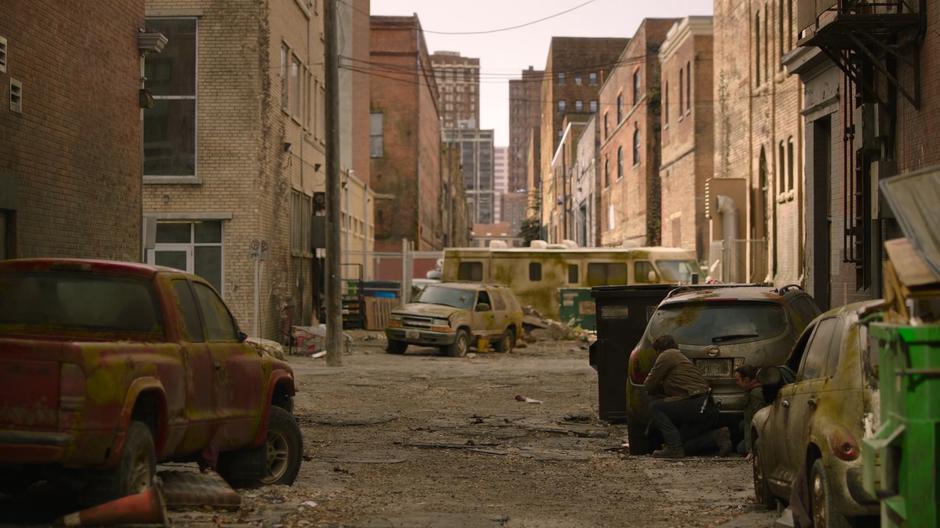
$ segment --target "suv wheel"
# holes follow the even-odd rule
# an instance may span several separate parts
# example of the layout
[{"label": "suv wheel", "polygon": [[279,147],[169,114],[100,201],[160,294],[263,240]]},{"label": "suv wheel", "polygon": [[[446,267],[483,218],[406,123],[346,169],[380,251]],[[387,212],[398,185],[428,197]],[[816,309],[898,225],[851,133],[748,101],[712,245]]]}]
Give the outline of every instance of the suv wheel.
[{"label": "suv wheel", "polygon": [[628,421],[627,426],[627,434],[630,454],[635,456],[640,455],[646,455],[652,453],[655,447],[653,443],[645,432],[646,427],[642,424],[638,424]]},{"label": "suv wheel", "polygon": [[404,354],[407,349],[408,344],[404,342],[392,340],[388,340],[388,344],[386,349],[387,353],[392,354],[399,355]]},{"label": "suv wheel", "polygon": [[757,503],[768,509],[772,509],[776,507],[776,499],[771,493],[766,478],[759,446],[756,437],[753,442],[752,461],[752,471],[755,496]]},{"label": "suv wheel", "polygon": [[829,479],[825,472],[825,468],[821,459],[817,459],[813,464],[811,472],[810,485],[811,508],[814,528],[849,528],[850,524],[845,516],[833,510],[832,495]]},{"label": "suv wheel", "polygon": [[514,346],[515,340],[515,332],[511,329],[507,329],[504,333],[500,338],[498,342],[494,344],[494,348],[496,352],[505,353],[511,352]]},{"label": "suv wheel", "polygon": [[446,349],[448,356],[453,357],[464,357],[468,353],[470,346],[470,339],[469,335],[465,329],[458,329],[454,343]]}]

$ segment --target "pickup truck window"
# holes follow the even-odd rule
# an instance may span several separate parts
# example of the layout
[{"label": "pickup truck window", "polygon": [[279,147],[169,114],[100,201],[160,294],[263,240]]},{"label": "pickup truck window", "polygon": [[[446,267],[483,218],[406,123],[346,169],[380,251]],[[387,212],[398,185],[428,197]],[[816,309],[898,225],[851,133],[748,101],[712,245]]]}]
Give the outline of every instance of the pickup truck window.
[{"label": "pickup truck window", "polygon": [[208,340],[213,342],[226,341],[238,341],[237,332],[231,316],[226,307],[216,293],[207,286],[197,282],[192,283],[205,321]]},{"label": "pickup truck window", "polygon": [[55,335],[65,332],[115,332],[129,334],[147,339],[163,339],[163,326],[159,308],[150,283],[142,280],[77,272],[50,271],[46,272],[0,272],[0,327],[14,327],[32,333]]},{"label": "pickup truck window", "polygon": [[196,302],[186,280],[180,279],[172,282],[173,289],[178,301],[178,305],[183,322],[183,330],[188,341],[194,343],[200,343],[205,341],[203,330]]}]

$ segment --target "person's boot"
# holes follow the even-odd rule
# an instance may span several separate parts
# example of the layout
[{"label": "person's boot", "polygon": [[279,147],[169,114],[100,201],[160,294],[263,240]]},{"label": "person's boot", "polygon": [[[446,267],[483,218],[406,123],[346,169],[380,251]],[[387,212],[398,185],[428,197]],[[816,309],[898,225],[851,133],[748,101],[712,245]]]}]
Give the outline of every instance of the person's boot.
[{"label": "person's boot", "polygon": [[723,427],[715,431],[715,441],[718,447],[718,456],[724,457],[730,455],[733,449],[733,445],[731,440],[729,427]]},{"label": "person's boot", "polygon": [[674,447],[666,445],[663,449],[657,450],[652,453],[652,457],[659,458],[685,458],[685,453],[683,447]]}]

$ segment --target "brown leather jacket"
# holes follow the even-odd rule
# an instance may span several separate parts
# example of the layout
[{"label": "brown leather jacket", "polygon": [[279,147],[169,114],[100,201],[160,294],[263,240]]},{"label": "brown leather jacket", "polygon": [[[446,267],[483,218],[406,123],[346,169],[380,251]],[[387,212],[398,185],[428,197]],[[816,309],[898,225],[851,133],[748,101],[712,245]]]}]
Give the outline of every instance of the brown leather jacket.
[{"label": "brown leather jacket", "polygon": [[667,400],[678,400],[707,393],[709,386],[703,375],[690,359],[689,359],[677,349],[669,349],[662,352],[657,358],[644,383],[647,393],[652,396],[665,396]]}]

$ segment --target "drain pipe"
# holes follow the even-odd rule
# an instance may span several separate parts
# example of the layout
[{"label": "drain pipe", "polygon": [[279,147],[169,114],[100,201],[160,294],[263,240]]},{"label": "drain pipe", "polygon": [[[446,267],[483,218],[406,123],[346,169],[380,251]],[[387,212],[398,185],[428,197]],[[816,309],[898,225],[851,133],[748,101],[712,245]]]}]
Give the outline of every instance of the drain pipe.
[{"label": "drain pipe", "polygon": [[737,232],[737,208],[732,198],[724,195],[717,195],[717,210],[722,219],[722,238],[724,241],[724,249],[722,259],[724,261],[722,279],[727,282],[737,280],[737,259],[734,242]]}]

